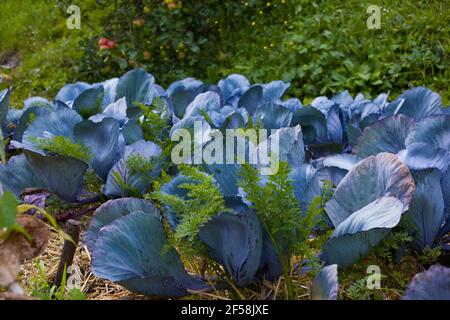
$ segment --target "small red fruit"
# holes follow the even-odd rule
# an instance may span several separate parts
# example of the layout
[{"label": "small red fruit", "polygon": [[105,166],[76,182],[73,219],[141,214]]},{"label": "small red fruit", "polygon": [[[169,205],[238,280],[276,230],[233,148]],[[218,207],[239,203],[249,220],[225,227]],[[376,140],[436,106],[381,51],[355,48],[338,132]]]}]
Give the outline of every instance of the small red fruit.
[{"label": "small red fruit", "polygon": [[177,6],[178,5],[174,2],[167,2],[167,7],[170,9],[175,9]]},{"label": "small red fruit", "polygon": [[108,40],[107,45],[110,49],[112,49],[116,47],[117,46],[117,42],[116,41]]},{"label": "small red fruit", "polygon": [[107,38],[103,37],[99,39],[98,44],[99,46],[103,46],[108,45],[108,41],[109,41]]},{"label": "small red fruit", "polygon": [[100,48],[101,51],[105,50],[109,50],[111,48],[109,46],[105,45],[101,45]]}]

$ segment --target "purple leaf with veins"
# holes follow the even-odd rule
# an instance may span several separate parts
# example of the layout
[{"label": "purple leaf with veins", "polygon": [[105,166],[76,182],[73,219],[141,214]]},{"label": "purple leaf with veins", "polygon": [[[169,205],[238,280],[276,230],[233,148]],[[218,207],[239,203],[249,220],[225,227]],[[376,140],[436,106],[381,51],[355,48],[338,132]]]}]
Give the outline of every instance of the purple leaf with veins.
[{"label": "purple leaf with veins", "polygon": [[[42,209],[45,209],[46,201],[46,199],[52,194],[48,191],[43,189],[29,188],[31,189],[26,189],[22,192],[21,197],[24,204],[27,204],[36,206]],[[32,209],[26,212],[26,213],[31,215],[35,215],[36,213],[36,209]],[[42,215],[37,215],[42,219]]]}]

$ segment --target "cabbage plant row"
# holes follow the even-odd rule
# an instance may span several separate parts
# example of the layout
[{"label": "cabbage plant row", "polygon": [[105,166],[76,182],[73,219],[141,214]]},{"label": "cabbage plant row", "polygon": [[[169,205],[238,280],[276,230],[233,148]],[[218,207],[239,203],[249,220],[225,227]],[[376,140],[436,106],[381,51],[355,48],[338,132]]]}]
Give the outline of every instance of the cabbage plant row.
[{"label": "cabbage plant row", "polygon": [[[176,297],[187,295],[189,290],[209,289],[209,285],[199,277],[187,272],[175,248],[169,246],[164,221],[174,230],[179,222],[169,207],[161,209],[150,201],[138,198],[151,189],[153,181],[160,176],[164,163],[170,161],[157,141],[145,141],[142,120],[145,106],[158,105],[154,112],[168,127],[160,132],[161,140],[168,139],[179,128],[192,128],[195,121],[200,121],[210,130],[245,128],[255,124],[266,129],[280,129],[280,156],[291,168],[290,179],[303,211],[322,192],[326,181],[332,181],[334,194],[325,206],[328,222],[334,231],[323,247],[321,257],[324,267],[319,273],[313,286],[313,296],[332,299],[337,297],[337,269],[351,266],[363,258],[404,219],[413,238],[411,248],[419,252],[428,247],[441,246],[444,251],[449,248],[440,239],[450,231],[450,174],[448,170],[450,145],[450,109],[443,107],[440,95],[426,88],[419,87],[408,90],[392,101],[386,92],[371,100],[360,94],[353,97],[346,91],[329,98],[317,97],[306,107],[297,98],[283,99],[291,84],[275,81],[265,84],[251,84],[244,76],[233,74],[211,86],[191,77],[175,82],[166,89],[156,84],[153,76],[140,68],[119,77],[95,84],[79,83],[65,85],[52,101],[38,97],[27,99],[21,109],[9,108],[9,89],[0,93],[0,117],[4,137],[11,139],[7,149],[16,155],[0,166],[0,180],[4,188],[19,197],[26,188],[44,188],[66,202],[81,203],[100,197],[86,189],[86,172],[94,172],[102,182],[101,194],[109,200],[96,210],[85,236],[86,244],[92,255],[92,268],[95,275],[115,282],[130,290],[153,296]],[[257,216],[238,186],[239,164],[201,165],[204,171],[212,175],[224,198],[229,211],[217,214],[200,229],[199,238],[205,245],[210,256],[219,263],[239,286],[247,286],[264,277],[274,279],[281,275],[280,264]],[[405,298],[449,297],[449,270],[437,265],[412,282]],[[167,194],[185,196],[185,192],[180,186],[189,179],[179,174],[160,189]],[[132,166],[136,158],[148,164],[137,170]],[[206,134],[201,142],[204,146],[211,142],[211,137]],[[69,144],[70,154],[63,151]]]}]

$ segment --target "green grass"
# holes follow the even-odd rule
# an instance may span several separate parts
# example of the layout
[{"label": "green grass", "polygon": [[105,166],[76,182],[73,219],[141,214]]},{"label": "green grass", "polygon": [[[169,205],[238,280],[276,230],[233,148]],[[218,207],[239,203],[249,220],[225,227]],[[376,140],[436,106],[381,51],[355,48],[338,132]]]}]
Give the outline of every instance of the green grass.
[{"label": "green grass", "polygon": [[[445,106],[450,103],[450,30],[449,26],[450,6],[449,1],[403,1],[381,0],[315,1],[295,0],[297,9],[292,19],[287,22],[287,30],[276,26],[266,26],[253,41],[243,42],[241,51],[235,53],[231,59],[232,63],[228,69],[222,69],[222,74],[237,72],[248,75],[252,81],[268,81],[280,78],[293,84],[288,94],[304,99],[324,94],[329,95],[347,88],[353,94],[361,92],[373,97],[379,93],[389,91],[393,97],[412,86],[426,86],[442,95]],[[365,24],[369,16],[366,12],[367,6],[375,4],[381,7],[381,30],[369,30]]]},{"label": "green grass", "polygon": [[80,289],[76,288],[69,289],[66,285],[67,277],[67,272],[65,268],[64,271],[62,280],[62,284],[59,288],[49,282],[49,276],[47,273],[47,268],[42,260],[34,260],[33,263],[33,269],[37,271],[36,273],[30,275],[26,280],[26,291],[33,297],[37,298],[41,300],[86,300],[86,296]]},{"label": "green grass", "polygon": [[81,9],[81,30],[69,30],[66,25],[66,19],[70,16],[66,12],[66,8],[71,4],[67,1],[42,0],[38,1],[28,0],[19,1],[11,0],[2,0],[0,14],[0,61],[5,54],[17,52],[20,57],[20,64],[17,68],[10,70],[0,68],[0,73],[5,77],[4,82],[0,85],[0,89],[13,85],[14,91],[11,97],[11,102],[13,106],[21,107],[25,98],[38,95],[50,98],[66,83],[78,80],[77,65],[83,54],[83,49],[80,43],[83,39],[99,33],[102,29],[96,22],[100,20],[101,16],[107,13],[110,6],[100,7],[95,0],[76,1]]},{"label": "green grass", "polygon": [[[419,2],[384,0],[361,0],[338,1],[276,0],[269,3],[287,19],[282,25],[270,23],[271,19],[263,19],[267,2],[261,2],[261,14],[239,22],[243,27],[238,35],[222,34],[217,44],[216,53],[203,58],[202,53],[186,52],[192,58],[201,57],[201,64],[209,67],[187,72],[191,76],[215,83],[222,77],[235,72],[244,74],[253,82],[266,82],[276,79],[292,82],[292,86],[288,94],[307,101],[318,95],[330,95],[348,88],[353,95],[361,91],[372,98],[381,92],[389,91],[392,98],[412,86],[426,86],[442,95],[444,105],[450,105],[450,18],[450,5],[448,1],[435,0]],[[104,80],[91,78],[88,74],[96,74],[96,65],[98,59],[103,59],[97,52],[95,41],[109,28],[107,16],[114,12],[115,4],[108,1],[84,0],[76,2],[81,8],[81,30],[70,30],[65,27],[68,15],[64,10],[72,3],[67,0],[18,1],[14,0],[2,0],[0,16],[0,56],[13,50],[18,50],[21,57],[21,65],[13,71],[0,68],[0,72],[13,78],[0,85],[0,89],[13,85],[12,104],[20,107],[24,98],[36,95],[52,97],[63,84],[79,80],[85,81]],[[151,60],[142,60],[139,64],[152,66],[150,71],[157,76],[157,80],[167,86],[166,79],[180,78],[175,74],[186,74],[182,64],[177,64],[176,71],[168,76],[163,62],[154,64]],[[374,4],[381,7],[381,30],[370,30],[366,27],[367,7]],[[131,48],[145,34],[145,39],[150,38],[151,31],[142,28],[122,39],[122,44]],[[83,49],[88,39],[92,39],[93,54],[87,58]],[[133,50],[121,52],[123,59],[133,60]],[[117,76],[125,71],[111,68],[109,76]],[[106,65],[112,65],[110,60]]]}]

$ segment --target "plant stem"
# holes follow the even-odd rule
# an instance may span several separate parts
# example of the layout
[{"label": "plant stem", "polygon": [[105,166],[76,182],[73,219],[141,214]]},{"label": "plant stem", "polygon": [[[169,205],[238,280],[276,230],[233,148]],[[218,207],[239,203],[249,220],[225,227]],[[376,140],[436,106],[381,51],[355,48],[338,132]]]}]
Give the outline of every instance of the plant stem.
[{"label": "plant stem", "polygon": [[294,300],[295,298],[292,279],[290,275],[289,268],[290,270],[290,260],[289,255],[284,256],[283,251],[283,249],[281,245],[277,245],[277,243],[270,232],[269,233],[266,228],[266,231],[269,237],[276,249],[277,254],[282,270],[285,281],[287,293],[286,294],[286,299],[289,300]]},{"label": "plant stem", "polygon": [[73,220],[68,220],[67,225],[67,233],[73,240],[73,242],[66,240],[65,239],[64,243],[56,275],[54,280],[54,284],[55,284],[57,288],[61,286],[65,270],[72,265],[73,260],[76,248],[78,243],[81,226],[81,222]]}]

